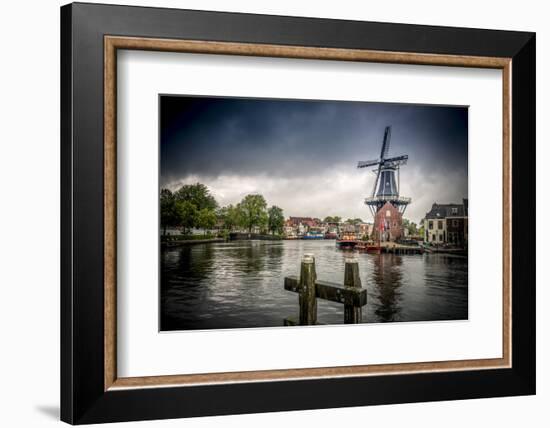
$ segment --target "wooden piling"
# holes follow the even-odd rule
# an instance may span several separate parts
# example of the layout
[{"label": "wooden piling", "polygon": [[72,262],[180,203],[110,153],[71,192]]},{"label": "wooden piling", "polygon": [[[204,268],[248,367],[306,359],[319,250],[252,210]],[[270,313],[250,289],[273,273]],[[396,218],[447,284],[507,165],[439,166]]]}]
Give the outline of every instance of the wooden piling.
[{"label": "wooden piling", "polygon": [[291,317],[284,318],[284,326],[307,325],[318,325],[317,318],[317,298],[334,302],[344,304],[344,323],[361,323],[361,307],[367,304],[367,290],[362,288],[357,259],[346,260],[344,284],[340,284],[316,279],[315,259],[313,255],[309,254],[303,256],[301,264],[300,277],[294,276],[288,276],[284,278],[284,289],[299,294],[299,321]]},{"label": "wooden piling", "polygon": [[299,291],[299,307],[300,311],[299,315],[300,321],[300,325],[315,325],[317,322],[317,311],[316,288],[315,284],[316,282],[315,257],[311,254],[305,254],[302,258],[301,265]]},{"label": "wooden piling", "polygon": [[[360,280],[358,261],[355,257],[347,257],[345,260],[345,265],[344,286],[352,288],[362,288],[361,279]],[[344,324],[354,324],[361,323],[362,317],[362,311],[361,306],[356,306],[353,301],[346,301],[344,304]]]}]

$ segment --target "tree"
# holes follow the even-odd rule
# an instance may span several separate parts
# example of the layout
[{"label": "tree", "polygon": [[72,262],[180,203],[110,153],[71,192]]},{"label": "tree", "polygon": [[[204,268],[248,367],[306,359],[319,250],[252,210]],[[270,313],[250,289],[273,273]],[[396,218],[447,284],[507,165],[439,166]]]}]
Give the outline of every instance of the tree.
[{"label": "tree", "polygon": [[282,234],[284,223],[284,218],[283,211],[280,207],[272,206],[268,211],[268,226],[269,232],[270,230],[273,235],[276,231],[278,234]]},{"label": "tree", "polygon": [[354,219],[348,218],[346,221],[346,223],[353,225],[356,225],[364,222],[363,221],[361,218],[352,218]]},{"label": "tree", "polygon": [[209,189],[203,183],[194,183],[196,184],[184,185],[178,190],[174,194],[175,199],[179,201],[187,201],[193,204],[197,210],[207,209],[214,210],[218,207],[218,205],[214,197],[210,193]]},{"label": "tree", "polygon": [[206,234],[206,231],[211,229],[215,226],[217,219],[215,212],[212,209],[204,208],[196,212],[195,223],[196,225],[204,230],[204,234]]},{"label": "tree", "polygon": [[218,216],[223,222],[225,229],[231,231],[240,224],[239,211],[236,207],[231,204],[226,207],[222,207],[218,212]]},{"label": "tree", "polygon": [[162,189],[160,195],[160,221],[163,231],[163,235],[166,235],[166,231],[167,227],[174,227],[179,225],[179,219],[178,212],[176,208],[176,201],[172,192],[168,189]]},{"label": "tree", "polygon": [[340,223],[341,221],[341,217],[339,216],[326,216],[324,220],[325,223]]},{"label": "tree", "polygon": [[404,218],[402,222],[404,230],[405,229],[407,229],[408,233],[413,236],[417,234],[418,232],[417,226],[416,223],[412,222],[409,220],[405,218]]},{"label": "tree", "polygon": [[239,224],[243,227],[247,229],[250,233],[255,226],[261,227],[265,227],[267,220],[267,211],[266,213],[267,204],[264,197],[258,194],[256,195],[251,194],[246,196],[237,206],[239,214]]},{"label": "tree", "polygon": [[188,201],[184,201],[178,200],[176,203],[176,208],[178,219],[178,224],[183,227],[184,233],[188,233],[191,228],[195,226],[197,211],[195,205]]}]

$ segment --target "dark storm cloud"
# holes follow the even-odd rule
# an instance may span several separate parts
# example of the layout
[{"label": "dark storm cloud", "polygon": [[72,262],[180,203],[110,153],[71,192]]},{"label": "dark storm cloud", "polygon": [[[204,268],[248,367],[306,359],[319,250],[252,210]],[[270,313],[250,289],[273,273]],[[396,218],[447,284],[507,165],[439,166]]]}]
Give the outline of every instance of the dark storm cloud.
[{"label": "dark storm cloud", "polygon": [[[438,187],[445,187],[448,179],[449,195],[427,195],[429,200],[448,197],[456,200],[467,196],[467,108],[374,103],[250,99],[161,96],[161,185],[171,187],[190,178],[211,182],[222,177],[249,177],[260,176],[288,183],[289,177],[306,183],[309,178],[342,174],[354,180],[361,180],[362,189],[372,181],[373,173],[355,168],[358,160],[376,159],[379,155],[385,126],[393,125],[389,155],[409,154],[409,164],[402,169],[402,195],[405,190],[415,193],[431,189],[422,185],[422,180],[439,180]],[[421,182],[413,183],[412,176]],[[424,195],[407,195],[419,198]]]}]

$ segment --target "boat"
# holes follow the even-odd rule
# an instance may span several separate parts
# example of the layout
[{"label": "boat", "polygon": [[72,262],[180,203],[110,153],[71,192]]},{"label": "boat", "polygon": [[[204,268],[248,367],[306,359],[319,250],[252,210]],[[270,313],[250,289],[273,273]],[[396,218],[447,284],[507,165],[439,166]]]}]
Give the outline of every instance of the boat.
[{"label": "boat", "polygon": [[302,239],[308,240],[319,239],[325,239],[325,235],[320,231],[308,231],[304,236],[303,234]]},{"label": "boat", "polygon": [[355,233],[350,232],[346,232],[339,236],[336,241],[336,245],[341,249],[354,249],[358,243],[357,237],[356,237]]},{"label": "boat", "polygon": [[368,253],[381,254],[381,247],[380,245],[372,244],[368,244],[366,247],[366,252]]},{"label": "boat", "polygon": [[380,254],[381,252],[381,246],[376,244],[371,241],[358,241],[355,247],[356,250],[365,252],[370,253]]}]

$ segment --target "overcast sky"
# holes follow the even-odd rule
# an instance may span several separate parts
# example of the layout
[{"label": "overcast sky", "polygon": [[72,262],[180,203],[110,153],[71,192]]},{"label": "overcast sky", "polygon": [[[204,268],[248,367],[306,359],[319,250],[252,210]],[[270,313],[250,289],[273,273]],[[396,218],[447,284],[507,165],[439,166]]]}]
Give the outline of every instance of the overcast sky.
[{"label": "overcast sky", "polygon": [[345,219],[359,217],[366,221],[373,221],[368,208],[363,202],[365,197],[371,195],[375,177],[371,169],[357,169],[357,161],[378,158],[386,125],[392,125],[389,155],[409,154],[408,164],[401,168],[401,196],[412,197],[404,216],[418,223],[434,202],[443,203],[460,202],[467,196],[468,108],[377,103],[169,96],[161,96],[160,150],[161,160],[160,186],[174,190],[183,184],[201,182],[208,186],[220,205],[236,204],[248,193],[262,193],[269,204],[282,207],[286,216],[309,216],[323,218],[329,215],[339,215]]}]

